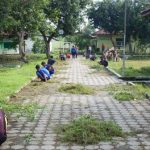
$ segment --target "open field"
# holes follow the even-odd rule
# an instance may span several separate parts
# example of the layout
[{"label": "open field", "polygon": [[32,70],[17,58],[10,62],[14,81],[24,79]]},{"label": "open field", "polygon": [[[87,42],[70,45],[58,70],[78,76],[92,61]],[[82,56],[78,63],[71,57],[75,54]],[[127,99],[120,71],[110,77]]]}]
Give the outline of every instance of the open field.
[{"label": "open field", "polygon": [[[150,60],[126,60],[126,66],[125,75],[129,77],[132,76],[132,77],[135,76],[150,77]],[[114,70],[120,74],[121,74],[122,70],[122,61],[116,62],[114,62],[110,61],[109,63],[109,67]]]},{"label": "open field", "polygon": [[[23,64],[22,67],[10,68],[12,67],[4,67],[0,68],[0,100],[2,100],[6,99],[7,96],[11,96],[16,91],[20,88],[26,83],[30,81],[35,75],[35,66],[36,64],[40,64],[43,59],[44,61],[44,55],[40,55],[42,56],[36,57],[38,59],[33,59],[33,57],[32,55],[32,59],[30,59],[28,64]],[[13,64],[14,62],[13,60],[10,64]],[[16,61],[15,61],[16,64],[18,62]]]}]

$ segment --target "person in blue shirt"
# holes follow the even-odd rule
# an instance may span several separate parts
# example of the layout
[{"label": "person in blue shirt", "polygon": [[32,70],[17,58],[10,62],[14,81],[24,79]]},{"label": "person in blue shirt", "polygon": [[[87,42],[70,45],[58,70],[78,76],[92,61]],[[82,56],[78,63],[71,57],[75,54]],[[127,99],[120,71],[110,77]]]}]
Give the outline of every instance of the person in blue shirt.
[{"label": "person in blue shirt", "polygon": [[50,79],[50,75],[49,71],[45,68],[40,68],[40,65],[36,65],[36,67],[35,67],[37,71],[36,72],[37,77],[41,79],[41,81],[45,81],[45,82]]},{"label": "person in blue shirt", "polygon": [[48,58],[47,64],[52,65],[56,62],[53,57],[54,56],[50,56],[49,60]]},{"label": "person in blue shirt", "polygon": [[72,58],[76,58],[76,56],[77,52],[75,47],[74,45],[71,49]]},{"label": "person in blue shirt", "polygon": [[50,75],[53,75],[55,71],[54,70],[54,69],[52,65],[46,64],[44,61],[40,64],[49,71]]}]

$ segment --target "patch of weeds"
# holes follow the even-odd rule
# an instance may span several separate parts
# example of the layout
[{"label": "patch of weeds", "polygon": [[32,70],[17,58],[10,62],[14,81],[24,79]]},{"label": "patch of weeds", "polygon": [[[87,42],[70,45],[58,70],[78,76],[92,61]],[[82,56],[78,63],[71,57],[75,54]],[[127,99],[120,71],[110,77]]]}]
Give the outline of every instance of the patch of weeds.
[{"label": "patch of weeds", "polygon": [[35,82],[30,84],[32,85],[30,86],[38,86],[42,84]]},{"label": "patch of weeds", "polygon": [[1,100],[0,101],[0,105],[3,110],[9,114],[10,113],[15,112],[20,114],[20,116],[26,116],[28,119],[33,120],[35,115],[35,112],[38,108],[39,107],[37,103],[23,104],[12,102]]},{"label": "patch of weeds", "polygon": [[26,135],[25,136],[24,138],[26,143],[29,143],[33,137],[33,135],[31,133]]},{"label": "patch of weeds", "polygon": [[94,94],[95,93],[94,89],[88,86],[83,85],[79,84],[69,83],[71,84],[65,84],[61,86],[58,90],[60,92],[62,92],[74,94],[89,94],[87,95]]},{"label": "patch of weeds", "polygon": [[95,69],[97,71],[101,71],[102,70],[102,66],[99,64],[94,64],[90,66],[91,69]]},{"label": "patch of weeds", "polygon": [[119,100],[120,101],[127,101],[134,100],[134,97],[132,93],[126,92],[119,92],[114,94],[115,99]]},{"label": "patch of weeds", "polygon": [[55,79],[51,79],[46,82],[48,83],[58,83],[61,82]]},{"label": "patch of weeds", "polygon": [[126,84],[125,85],[123,84],[112,84],[110,85],[105,88],[101,90],[104,90],[109,91],[114,97],[115,98],[119,100],[142,100],[146,98],[146,94],[149,93],[150,93],[150,87],[148,86],[147,86],[140,84],[136,84],[135,86]]},{"label": "patch of weeds", "polygon": [[22,105],[22,106],[19,111],[22,117],[23,116],[27,116],[29,120],[30,118],[30,121],[33,121],[35,117],[35,113],[36,111],[39,107],[37,103],[30,103],[32,104],[28,104]]},{"label": "patch of weeds", "polygon": [[106,122],[107,121],[101,121],[92,117],[88,115],[84,115],[79,118],[76,119],[70,123],[69,124],[61,125],[55,128],[55,130],[59,136],[58,135],[58,140],[63,141],[61,142],[74,143],[83,145],[92,144],[96,144],[100,142],[101,141],[109,141],[113,139],[111,138],[115,136],[123,137],[124,135],[121,128],[116,124],[115,123],[110,121]]}]

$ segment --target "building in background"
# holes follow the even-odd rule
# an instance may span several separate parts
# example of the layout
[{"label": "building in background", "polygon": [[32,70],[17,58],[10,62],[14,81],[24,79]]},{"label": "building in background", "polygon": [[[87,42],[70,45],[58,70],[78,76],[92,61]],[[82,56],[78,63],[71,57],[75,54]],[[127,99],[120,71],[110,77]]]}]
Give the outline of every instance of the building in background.
[{"label": "building in background", "polygon": [[17,44],[11,40],[7,39],[2,39],[4,40],[0,40],[0,54],[19,54],[19,50],[16,46]]},{"label": "building in background", "polygon": [[99,49],[100,53],[102,53],[104,51],[113,47],[113,45],[112,40],[116,46],[116,47],[121,48],[123,47],[123,35],[121,34],[115,34],[111,35],[110,33],[105,31],[102,29],[100,30],[99,30],[94,33],[93,32],[93,37],[95,41],[96,39],[96,48]]}]

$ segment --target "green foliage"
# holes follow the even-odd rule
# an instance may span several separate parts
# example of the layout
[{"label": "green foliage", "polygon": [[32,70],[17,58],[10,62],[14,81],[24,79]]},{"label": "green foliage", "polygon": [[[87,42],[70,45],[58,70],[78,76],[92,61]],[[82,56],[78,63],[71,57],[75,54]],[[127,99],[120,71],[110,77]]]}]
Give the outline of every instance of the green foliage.
[{"label": "green foliage", "polygon": [[[6,100],[7,97],[9,96],[13,96],[17,90],[21,88],[22,86],[23,85],[31,80],[34,75],[35,77],[35,65],[39,63],[40,64],[44,59],[43,55],[36,55],[36,58],[33,59],[34,55],[31,55],[33,56],[27,57],[31,58],[31,62],[27,64],[25,64],[20,68],[1,68],[0,71],[0,86],[1,84],[0,93],[0,106],[7,112],[18,112],[23,115],[27,115],[26,114],[30,117],[33,118],[34,112],[36,110],[37,106],[37,104],[33,103],[25,105],[18,103],[13,102],[13,103]],[[11,61],[11,65],[13,62],[14,61]]]},{"label": "green foliage", "polygon": [[[126,64],[125,75],[127,77],[149,77],[150,75],[149,67],[150,65],[150,61],[148,59],[146,60],[142,58],[143,59],[137,58],[139,59],[134,58],[137,60],[126,60]],[[122,63],[121,61],[119,62],[109,62],[109,67],[113,69],[120,74],[122,73]]]},{"label": "green foliage", "polygon": [[[53,37],[59,36],[61,33],[63,37],[64,36],[72,34],[79,29],[79,25],[80,27],[82,13],[91,0],[57,0],[53,1],[49,1],[48,5],[47,5],[44,7],[45,19],[39,28],[39,30],[41,33],[43,37],[46,44],[47,50],[47,56],[50,52],[49,51],[48,45]],[[61,31],[62,33],[59,32]]]},{"label": "green foliage", "polygon": [[24,136],[26,143],[29,143],[33,137],[33,135],[31,134],[27,134],[26,136],[25,134],[25,138]]},{"label": "green foliage", "polygon": [[79,84],[75,84],[71,83],[72,84],[67,84],[63,85],[59,88],[59,92],[62,92],[74,94],[89,94],[87,95],[91,94],[94,94],[95,93],[93,88],[91,88],[91,87]]},{"label": "green foliage", "polygon": [[111,84],[113,85],[108,85],[110,86],[106,87],[106,91],[107,89],[114,97],[115,98],[118,100],[122,101],[135,100],[141,100],[146,99],[146,94],[150,93],[150,87],[148,86],[146,86],[142,84],[136,84],[135,86],[129,85],[115,84]]},{"label": "green foliage", "polygon": [[134,100],[134,97],[132,93],[128,92],[119,92],[114,94],[114,98],[120,101],[127,101]]},{"label": "green foliage", "polygon": [[91,41],[91,37],[90,39],[89,35],[86,35],[82,33],[78,33],[78,34],[67,36],[66,35],[66,40],[76,44],[79,48],[79,50],[86,50],[88,45],[92,45]]},{"label": "green foliage", "polygon": [[94,4],[92,8],[90,9],[88,14],[91,21],[93,21],[95,27],[98,28],[102,28],[107,31],[111,33],[115,33],[119,32],[122,28],[123,17],[119,17],[122,15],[122,8],[121,10],[122,5],[120,0],[116,1],[109,0],[105,0],[105,1],[98,2]]},{"label": "green foliage", "polygon": [[[95,3],[89,11],[88,15],[91,22],[93,22],[95,27],[97,28],[101,28],[111,33],[112,34],[114,34],[122,32],[124,29],[124,4],[125,1],[119,0],[115,1],[109,0],[106,0],[102,1]],[[127,42],[130,42],[132,37],[135,39],[140,39],[141,44],[150,42],[150,39],[148,35],[150,34],[149,21],[149,19],[141,16],[140,14],[143,9],[147,7],[147,4],[149,4],[149,0],[143,0],[139,1],[133,0],[128,0],[127,3],[127,26],[126,24],[127,30]]]},{"label": "green foliage", "polygon": [[59,140],[63,142],[80,144],[85,145],[92,144],[96,144],[100,142],[101,141],[110,141],[115,135],[115,137],[117,136],[121,137],[125,135],[124,134],[119,126],[113,122],[109,121],[108,122],[99,120],[92,117],[88,115],[84,115],[76,119],[70,123],[69,124],[61,125],[56,128],[56,130],[59,136]]},{"label": "green foliage", "polygon": [[[38,0],[30,1],[32,0],[27,1],[21,0],[14,0],[16,1],[10,0],[6,1],[2,0],[1,3],[2,9],[0,13],[1,16],[4,16],[0,19],[3,19],[1,23],[2,23],[0,27],[4,32],[5,30],[5,29],[12,33],[12,31],[15,35],[15,32],[26,31],[32,31],[33,29],[37,29],[37,25],[38,26],[41,19],[42,11],[41,11],[45,3],[45,0]],[[5,12],[3,15],[2,12]]]},{"label": "green foliage", "polygon": [[11,102],[4,100],[0,100],[0,105],[3,110],[6,110],[4,111],[8,114],[14,112],[18,113],[19,115],[17,117],[25,116],[32,121],[33,120],[34,120],[36,110],[38,109],[38,105],[37,103],[23,104],[22,104],[18,102]]},{"label": "green foliage", "polygon": [[95,30],[93,26],[89,23],[88,25],[83,28],[80,32],[75,34],[76,35],[70,35],[65,37],[67,41],[69,41],[73,43],[79,47],[79,50],[83,50],[84,49],[85,51],[90,44],[92,47],[93,43],[92,41],[91,43],[91,38],[90,36]]},{"label": "green foliage", "polygon": [[[24,57],[25,57],[24,46],[24,39],[27,38],[28,38],[29,34],[36,32],[38,29],[38,28],[43,20],[44,15],[43,10],[43,8],[46,2],[46,0],[28,0],[26,1],[22,0],[18,0],[12,1],[14,0],[8,0],[8,2],[6,2],[3,0],[1,0],[0,5],[2,7],[2,11],[0,11],[0,16],[1,20],[0,27],[0,34],[1,32],[2,36],[6,36],[7,34],[7,38],[9,38],[8,36],[15,38],[17,37],[17,41],[19,45],[19,54],[20,54],[22,59],[25,60]],[[7,12],[5,13],[3,15],[3,12]]]},{"label": "green foliage", "polygon": [[45,44],[43,40],[37,38],[37,40],[36,38],[32,49],[33,54],[34,53],[45,53]]}]

